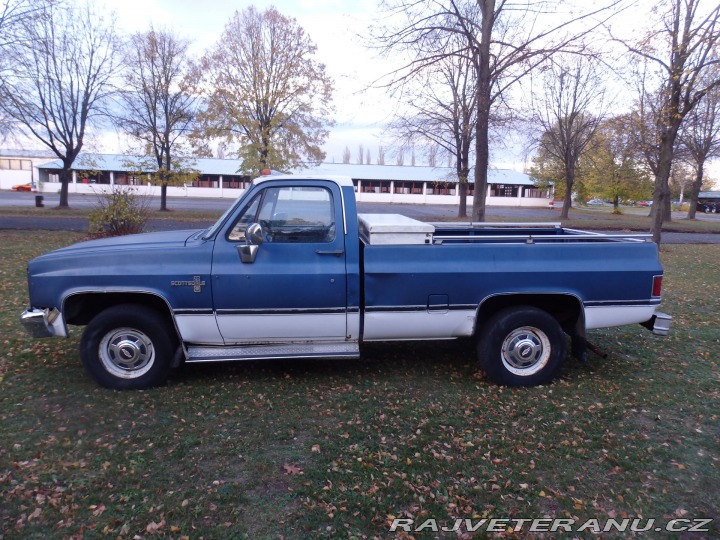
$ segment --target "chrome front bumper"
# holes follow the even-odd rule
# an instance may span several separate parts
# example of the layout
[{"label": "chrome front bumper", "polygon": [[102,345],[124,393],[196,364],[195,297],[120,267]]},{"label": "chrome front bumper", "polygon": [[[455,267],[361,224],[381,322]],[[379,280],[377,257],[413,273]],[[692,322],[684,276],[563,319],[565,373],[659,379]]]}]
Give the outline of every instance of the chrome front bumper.
[{"label": "chrome front bumper", "polygon": [[640,324],[650,330],[656,335],[667,336],[671,327],[672,316],[662,312],[656,311],[654,315],[647,321]]},{"label": "chrome front bumper", "polygon": [[35,338],[54,337],[67,337],[67,329],[62,314],[55,308],[51,309],[39,309],[33,308],[23,312],[20,317],[20,321],[28,334]]}]

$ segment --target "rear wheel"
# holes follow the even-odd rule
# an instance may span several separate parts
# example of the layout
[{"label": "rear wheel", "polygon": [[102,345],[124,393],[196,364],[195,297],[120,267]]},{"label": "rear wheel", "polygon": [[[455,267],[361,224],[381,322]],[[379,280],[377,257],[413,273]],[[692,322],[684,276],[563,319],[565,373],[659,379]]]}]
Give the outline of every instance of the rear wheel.
[{"label": "rear wheel", "polygon": [[521,306],[504,309],[491,317],[484,326],[478,344],[478,356],[482,367],[492,381],[498,384],[510,386],[534,386],[548,383],[558,374],[566,354],[566,342],[565,335],[557,320],[543,310],[528,306]]},{"label": "rear wheel", "polygon": [[80,346],[81,358],[86,371],[103,387],[115,389],[142,389],[159,385],[165,381],[171,368],[173,354],[177,346],[177,341],[174,330],[165,318],[157,312],[144,306],[126,304],[112,307],[103,311],[90,321],[83,334]]}]

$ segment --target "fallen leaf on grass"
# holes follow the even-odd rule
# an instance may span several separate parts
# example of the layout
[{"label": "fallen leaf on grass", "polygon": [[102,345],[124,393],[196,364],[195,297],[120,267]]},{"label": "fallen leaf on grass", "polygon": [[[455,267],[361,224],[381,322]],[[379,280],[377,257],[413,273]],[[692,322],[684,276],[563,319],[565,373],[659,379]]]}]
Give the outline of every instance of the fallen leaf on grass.
[{"label": "fallen leaf on grass", "polygon": [[283,468],[285,470],[286,474],[295,475],[300,475],[304,474],[302,470],[298,467],[290,464],[285,464],[284,463]]},{"label": "fallen leaf on grass", "polygon": [[146,527],[146,531],[151,534],[156,532],[161,529],[166,525],[165,520],[163,520],[159,523],[152,522]]}]

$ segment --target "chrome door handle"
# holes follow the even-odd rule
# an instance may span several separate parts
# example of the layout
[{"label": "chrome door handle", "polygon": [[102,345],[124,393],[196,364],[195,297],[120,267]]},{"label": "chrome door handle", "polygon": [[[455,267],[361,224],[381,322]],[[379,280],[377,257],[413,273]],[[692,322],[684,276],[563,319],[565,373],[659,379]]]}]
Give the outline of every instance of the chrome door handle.
[{"label": "chrome door handle", "polygon": [[342,255],[344,252],[343,250],[315,250],[316,254],[323,255],[333,255],[338,257]]}]

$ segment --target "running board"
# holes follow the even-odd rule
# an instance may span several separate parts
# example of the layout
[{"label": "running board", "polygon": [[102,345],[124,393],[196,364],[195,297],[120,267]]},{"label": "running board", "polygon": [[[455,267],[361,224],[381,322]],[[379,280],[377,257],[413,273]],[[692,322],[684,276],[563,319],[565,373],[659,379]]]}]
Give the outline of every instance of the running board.
[{"label": "running board", "polygon": [[263,345],[233,346],[220,347],[200,346],[192,346],[188,347],[187,363],[213,362],[228,361],[300,358],[349,359],[360,358],[359,346],[357,342],[317,342],[313,343],[298,343]]}]

